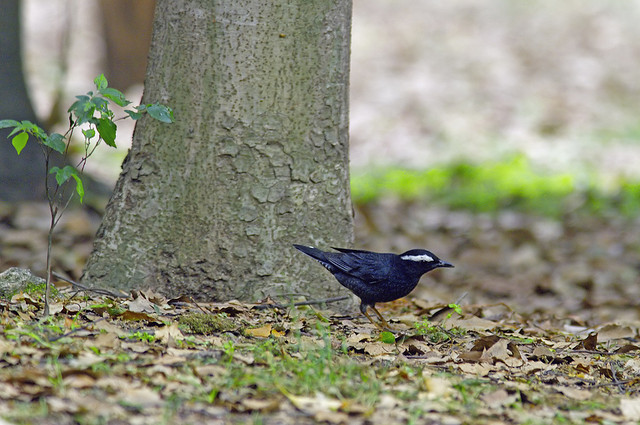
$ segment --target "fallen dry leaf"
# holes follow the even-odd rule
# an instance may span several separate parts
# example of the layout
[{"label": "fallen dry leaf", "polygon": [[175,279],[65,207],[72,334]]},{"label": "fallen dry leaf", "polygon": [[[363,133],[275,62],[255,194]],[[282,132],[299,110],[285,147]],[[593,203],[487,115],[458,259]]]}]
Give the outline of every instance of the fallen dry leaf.
[{"label": "fallen dry leaf", "polygon": [[628,420],[637,421],[640,417],[640,398],[624,398],[620,400],[620,409],[624,418]]},{"label": "fallen dry leaf", "polygon": [[272,328],[271,324],[267,324],[258,328],[253,328],[245,329],[244,333],[248,336],[250,336],[262,338],[266,338],[270,336],[271,334]]},{"label": "fallen dry leaf", "polygon": [[482,401],[492,408],[497,408],[495,407],[501,406],[512,403],[517,400],[515,396],[510,396],[508,392],[504,389],[499,389],[492,392],[481,396]]},{"label": "fallen dry leaf", "polygon": [[155,336],[160,342],[164,344],[172,344],[177,339],[182,339],[183,335],[176,322],[175,322],[167,326],[164,326],[157,330],[156,329]]},{"label": "fallen dry leaf", "polygon": [[284,394],[294,406],[300,410],[308,414],[315,414],[320,412],[335,411],[342,406],[342,402],[338,400],[329,398],[321,393],[316,393],[314,397],[297,396],[287,393]]}]

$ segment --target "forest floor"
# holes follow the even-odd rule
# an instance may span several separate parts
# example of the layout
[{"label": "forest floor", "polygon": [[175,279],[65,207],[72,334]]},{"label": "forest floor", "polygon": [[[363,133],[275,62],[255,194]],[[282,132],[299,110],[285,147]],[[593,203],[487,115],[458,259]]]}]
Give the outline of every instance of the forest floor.
[{"label": "forest floor", "polygon": [[[635,424],[640,416],[640,294],[639,275],[640,225],[629,220],[575,215],[556,220],[509,212],[487,215],[428,208],[415,204],[385,201],[357,209],[358,246],[381,251],[425,246],[457,267],[427,274],[411,297],[378,306],[395,331],[380,332],[354,309],[352,315],[338,314],[325,305],[294,306],[287,300],[265,300],[261,303],[195,303],[186,298],[169,299],[146,290],[115,297],[77,289],[59,281],[50,319],[42,320],[42,291],[35,286],[8,296],[2,303],[0,350],[0,417],[14,424],[158,424],[165,423],[356,424],[435,423],[458,424],[545,424],[549,423]],[[46,206],[31,203],[18,205],[0,204],[0,271],[10,266],[30,267],[41,275],[46,245]],[[68,212],[56,235],[55,268],[76,279],[90,250],[97,219],[79,210]],[[327,283],[338,285],[328,273]]]}]

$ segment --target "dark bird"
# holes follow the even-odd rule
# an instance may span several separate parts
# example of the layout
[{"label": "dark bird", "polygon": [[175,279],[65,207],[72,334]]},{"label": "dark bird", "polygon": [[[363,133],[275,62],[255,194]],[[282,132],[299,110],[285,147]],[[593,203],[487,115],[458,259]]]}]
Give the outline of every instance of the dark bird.
[{"label": "dark bird", "polygon": [[325,252],[313,247],[294,244],[295,248],[315,259],[334,275],[338,282],[350,290],[361,299],[360,310],[374,325],[379,326],[367,312],[368,306],[372,309],[385,327],[389,329],[388,323],[375,307],[375,303],[393,301],[409,294],[417,285],[422,275],[436,268],[443,267],[455,267],[451,264],[441,260],[435,255],[429,251],[421,249],[413,249],[399,255],[391,253],[377,253],[368,251],[339,248],[332,248],[340,252]]}]

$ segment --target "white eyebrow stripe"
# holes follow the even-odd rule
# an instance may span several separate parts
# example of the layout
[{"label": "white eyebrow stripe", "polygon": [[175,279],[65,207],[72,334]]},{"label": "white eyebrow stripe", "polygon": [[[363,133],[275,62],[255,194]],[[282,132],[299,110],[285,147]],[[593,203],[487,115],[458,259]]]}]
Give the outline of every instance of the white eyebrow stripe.
[{"label": "white eyebrow stripe", "polygon": [[422,255],[407,255],[401,256],[401,259],[404,260],[420,262],[433,262],[434,260],[431,256],[424,254]]}]

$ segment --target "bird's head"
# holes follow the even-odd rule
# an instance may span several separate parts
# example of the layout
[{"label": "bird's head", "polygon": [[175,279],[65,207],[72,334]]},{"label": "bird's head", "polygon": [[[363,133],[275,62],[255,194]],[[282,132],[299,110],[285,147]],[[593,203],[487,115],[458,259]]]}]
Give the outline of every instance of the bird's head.
[{"label": "bird's head", "polygon": [[420,249],[413,249],[399,255],[402,262],[408,267],[419,270],[425,273],[433,269],[441,267],[446,267],[450,268],[455,266],[445,261],[441,260],[434,254],[428,250]]}]

